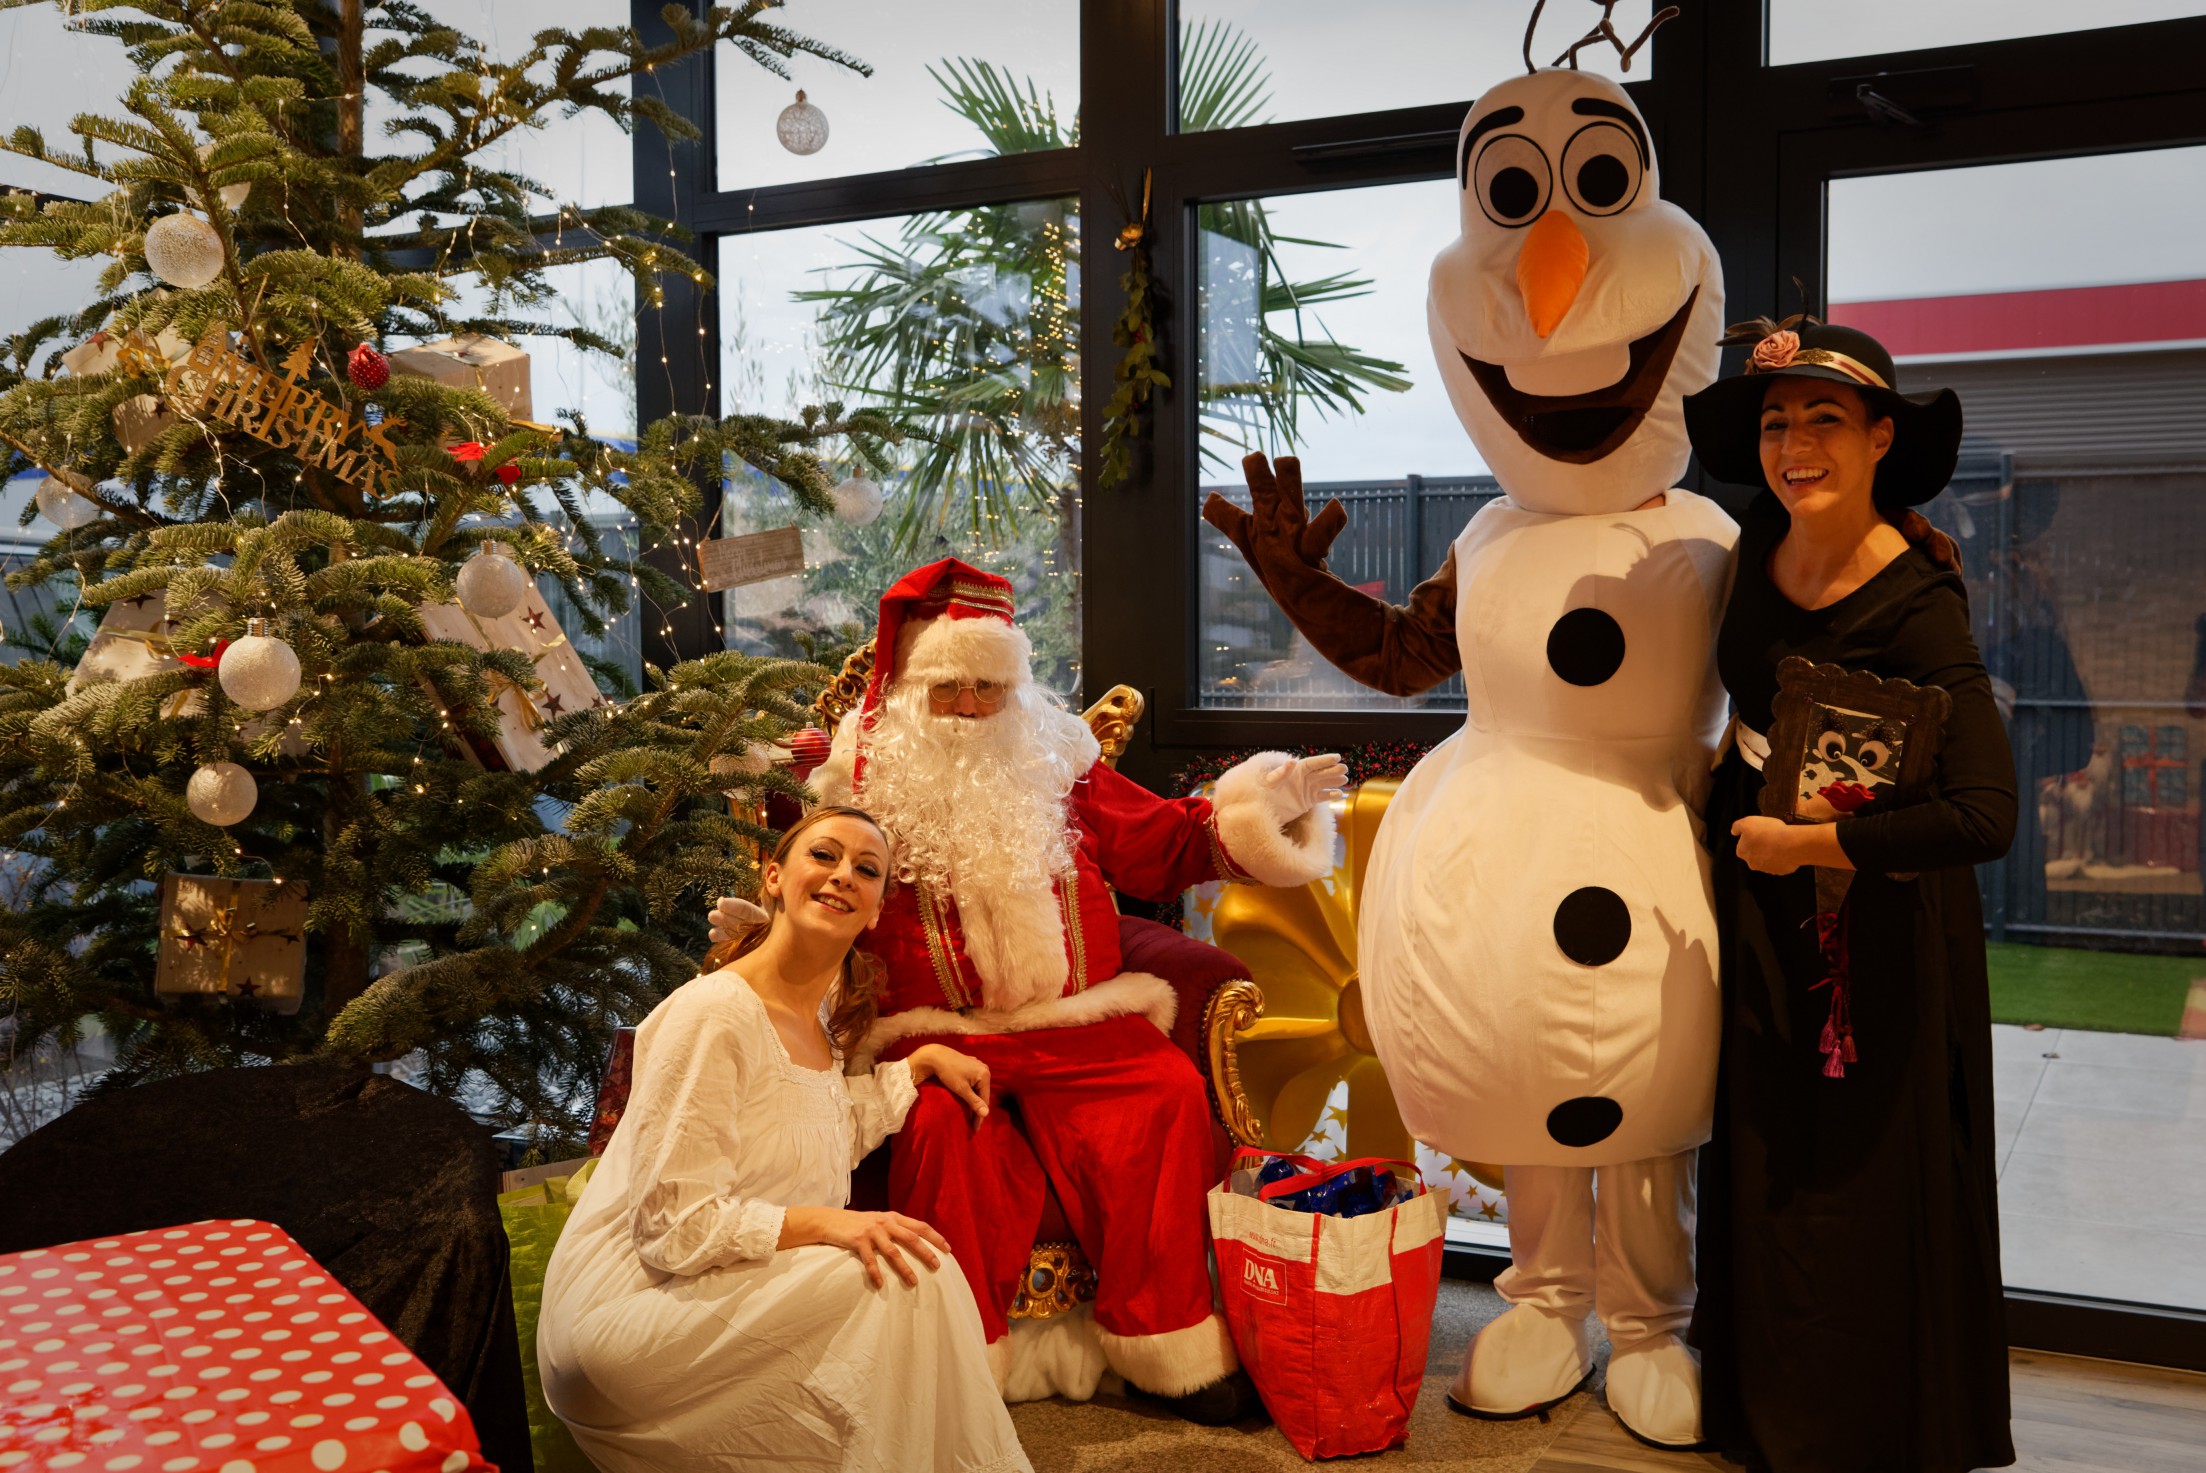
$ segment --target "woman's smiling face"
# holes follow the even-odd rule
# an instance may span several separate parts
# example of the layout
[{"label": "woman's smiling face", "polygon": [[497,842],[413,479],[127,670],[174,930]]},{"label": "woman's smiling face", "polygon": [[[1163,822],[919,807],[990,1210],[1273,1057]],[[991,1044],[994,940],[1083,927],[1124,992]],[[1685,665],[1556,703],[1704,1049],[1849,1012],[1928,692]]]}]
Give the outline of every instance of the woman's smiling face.
[{"label": "woman's smiling face", "polygon": [[1793,514],[1818,512],[1857,497],[1867,501],[1873,490],[1876,467],[1893,442],[1894,425],[1890,417],[1873,417],[1865,397],[1849,386],[1813,378],[1786,376],[1771,380],[1760,416],[1759,454],[1766,482]]},{"label": "woman's smiling face", "polygon": [[887,883],[889,847],[879,828],[861,818],[837,813],[806,828],[781,862],[768,864],[763,878],[765,891],[779,900],[781,913],[802,929],[824,931],[846,943],[877,920]]}]

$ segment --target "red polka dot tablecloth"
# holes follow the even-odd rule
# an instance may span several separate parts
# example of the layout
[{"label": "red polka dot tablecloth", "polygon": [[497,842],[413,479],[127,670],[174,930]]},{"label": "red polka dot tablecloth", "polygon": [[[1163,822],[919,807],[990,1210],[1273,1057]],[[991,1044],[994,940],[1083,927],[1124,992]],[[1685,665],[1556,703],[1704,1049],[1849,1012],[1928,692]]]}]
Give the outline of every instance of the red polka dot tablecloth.
[{"label": "red polka dot tablecloth", "polygon": [[436,1377],[281,1229],[265,1222],[236,1219],[157,1229],[0,1256],[0,1473],[459,1473],[496,1470],[482,1458],[468,1412]]}]

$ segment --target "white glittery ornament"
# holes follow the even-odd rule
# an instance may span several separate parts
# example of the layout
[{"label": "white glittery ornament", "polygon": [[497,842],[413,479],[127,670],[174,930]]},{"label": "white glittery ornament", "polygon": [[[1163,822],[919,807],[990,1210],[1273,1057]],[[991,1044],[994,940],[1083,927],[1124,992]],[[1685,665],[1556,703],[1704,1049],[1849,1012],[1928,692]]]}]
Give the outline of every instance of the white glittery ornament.
[{"label": "white glittery ornament", "polygon": [[269,711],[284,704],[298,691],[302,670],[297,655],[286,642],[269,634],[267,619],[249,619],[247,636],[229,645],[222,655],[217,672],[219,683],[232,702],[249,711]]},{"label": "white glittery ornament", "polygon": [[[240,209],[249,197],[251,186],[249,182],[224,186],[219,189],[218,193],[223,206],[232,211]],[[207,159],[212,153],[214,146],[212,142],[200,146],[199,155],[202,160]]]},{"label": "white glittery ornament", "polygon": [[715,756],[707,763],[710,773],[717,778],[752,777],[762,775],[772,767],[771,749],[756,743],[747,745],[743,751]]},{"label": "white glittery ornament", "polygon": [[492,541],[482,544],[475,555],[463,564],[455,580],[458,600],[463,609],[478,618],[496,618],[512,612],[523,600],[530,586],[529,574],[511,557],[505,543]]},{"label": "white glittery ornament", "polygon": [[881,487],[869,478],[861,475],[851,477],[833,488],[830,493],[837,515],[846,522],[856,526],[868,526],[879,518],[884,508],[884,495]]},{"label": "white glittery ornament", "polygon": [[92,501],[56,477],[48,476],[41,481],[33,494],[39,513],[59,528],[66,530],[78,528],[98,519],[102,514],[101,509]]},{"label": "white glittery ornament", "polygon": [[257,783],[249,771],[234,762],[219,761],[200,767],[187,781],[186,800],[191,813],[206,823],[225,827],[241,821],[252,813],[257,803]]},{"label": "white glittery ornament", "polygon": [[220,274],[224,258],[220,238],[211,225],[194,215],[179,213],[160,218],[147,230],[143,249],[149,269],[160,279],[176,287],[192,289],[207,285]]},{"label": "white glittery ornament", "polygon": [[807,102],[805,93],[800,90],[796,95],[796,101],[781,111],[776,120],[776,136],[785,148],[798,155],[809,155],[817,152],[827,143],[829,131],[827,119],[819,108]]}]

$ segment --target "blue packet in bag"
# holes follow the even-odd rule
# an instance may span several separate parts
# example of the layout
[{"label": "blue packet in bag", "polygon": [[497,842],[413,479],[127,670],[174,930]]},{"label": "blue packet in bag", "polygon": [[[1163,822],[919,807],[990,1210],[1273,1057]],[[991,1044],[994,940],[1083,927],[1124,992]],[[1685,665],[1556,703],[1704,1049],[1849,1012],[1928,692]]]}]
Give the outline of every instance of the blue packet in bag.
[{"label": "blue packet in bag", "polygon": [[[1272,1205],[1303,1212],[1350,1218],[1385,1210],[1414,1196],[1414,1187],[1398,1180],[1394,1171],[1368,1166],[1360,1166],[1301,1190],[1267,1199]],[[1273,1159],[1257,1173],[1258,1188],[1303,1174],[1303,1168],[1288,1159]]]}]

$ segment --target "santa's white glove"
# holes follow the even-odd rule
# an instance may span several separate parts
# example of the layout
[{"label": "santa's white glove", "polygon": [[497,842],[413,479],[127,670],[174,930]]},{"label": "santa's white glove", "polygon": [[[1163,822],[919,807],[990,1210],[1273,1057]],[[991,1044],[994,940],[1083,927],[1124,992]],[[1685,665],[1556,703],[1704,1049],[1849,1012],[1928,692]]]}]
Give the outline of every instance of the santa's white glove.
[{"label": "santa's white glove", "polygon": [[738,897],[724,897],[717,902],[710,914],[710,942],[717,945],[768,919],[767,912],[754,902]]},{"label": "santa's white glove", "polygon": [[1340,796],[1348,780],[1348,770],[1339,754],[1322,754],[1283,763],[1266,773],[1262,780],[1274,816],[1283,828],[1297,820],[1320,804]]}]

